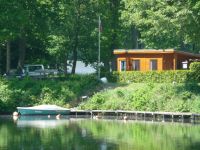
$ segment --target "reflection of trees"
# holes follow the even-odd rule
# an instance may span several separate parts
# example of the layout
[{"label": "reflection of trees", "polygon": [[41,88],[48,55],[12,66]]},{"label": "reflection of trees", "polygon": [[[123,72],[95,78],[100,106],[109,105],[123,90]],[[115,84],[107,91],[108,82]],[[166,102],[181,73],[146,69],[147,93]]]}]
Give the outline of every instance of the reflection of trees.
[{"label": "reflection of trees", "polygon": [[71,150],[114,150],[125,150],[129,149],[146,150],[183,150],[189,148],[196,149],[199,144],[200,132],[200,126],[195,126],[183,124],[156,124],[129,122],[126,123],[114,121],[104,121],[100,120],[96,121],[92,120],[83,120],[69,121],[68,123],[60,125],[55,128],[31,128],[29,127],[19,128],[11,121],[3,120],[0,123],[0,149],[10,149],[14,150],[29,149],[56,149],[60,150],[64,149]]},{"label": "reflection of trees", "polygon": [[[85,138],[83,135],[82,130],[78,125],[73,123],[67,124],[62,125],[55,128],[29,128],[31,127],[17,128],[17,127],[13,122],[6,120],[6,123],[1,123],[0,121],[0,149],[2,148],[14,150],[19,150],[23,149],[27,150],[32,149],[57,150],[67,150],[74,150],[79,149],[92,150],[99,149],[101,148],[102,140],[98,140],[94,139],[90,136],[85,133]],[[115,146],[113,145],[109,146],[111,147]]]},{"label": "reflection of trees", "polygon": [[88,121],[82,120],[84,121],[78,122],[80,126],[87,129],[87,131],[91,133],[96,139],[101,139],[105,138],[109,141],[113,143],[119,143],[118,149],[123,150],[129,149],[162,150],[183,150],[190,145],[195,146],[195,143],[198,143],[200,136],[200,126],[185,125],[179,124],[159,124],[137,123],[125,123],[113,121]]}]

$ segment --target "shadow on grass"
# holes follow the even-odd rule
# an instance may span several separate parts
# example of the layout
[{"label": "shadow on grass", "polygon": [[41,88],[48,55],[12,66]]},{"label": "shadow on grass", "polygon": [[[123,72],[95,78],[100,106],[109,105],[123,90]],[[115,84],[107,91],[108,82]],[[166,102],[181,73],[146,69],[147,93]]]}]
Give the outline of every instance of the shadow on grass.
[{"label": "shadow on grass", "polygon": [[190,145],[187,145],[189,146],[185,149],[192,150],[199,150],[200,146],[200,142],[195,142],[197,143],[194,143]]},{"label": "shadow on grass", "polygon": [[188,74],[184,84],[184,89],[187,91],[191,92],[195,94],[200,95],[200,86],[198,77],[196,77],[196,74],[191,72],[192,73]]}]

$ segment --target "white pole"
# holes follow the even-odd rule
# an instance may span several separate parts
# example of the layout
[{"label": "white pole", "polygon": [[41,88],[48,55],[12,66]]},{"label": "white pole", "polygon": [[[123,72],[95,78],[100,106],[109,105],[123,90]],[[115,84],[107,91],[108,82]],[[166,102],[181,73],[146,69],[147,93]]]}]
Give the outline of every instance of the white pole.
[{"label": "white pole", "polygon": [[99,24],[99,29],[98,42],[98,77],[100,80],[100,70],[101,72],[100,67],[100,60],[101,62],[100,57],[100,48],[101,44],[100,46],[101,42],[101,38],[100,40],[101,33],[100,29],[101,31],[101,20],[99,15],[99,22],[98,20]]}]

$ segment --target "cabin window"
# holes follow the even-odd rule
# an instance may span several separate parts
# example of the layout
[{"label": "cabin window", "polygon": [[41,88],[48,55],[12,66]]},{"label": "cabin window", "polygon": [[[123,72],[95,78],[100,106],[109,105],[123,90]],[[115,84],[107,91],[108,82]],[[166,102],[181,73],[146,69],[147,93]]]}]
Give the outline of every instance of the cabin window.
[{"label": "cabin window", "polygon": [[121,60],[120,63],[120,71],[126,71],[126,61],[125,60]]},{"label": "cabin window", "polygon": [[150,60],[150,70],[157,70],[157,60]]},{"label": "cabin window", "polygon": [[140,69],[140,60],[133,60],[132,63],[132,69],[136,71],[139,71]]}]

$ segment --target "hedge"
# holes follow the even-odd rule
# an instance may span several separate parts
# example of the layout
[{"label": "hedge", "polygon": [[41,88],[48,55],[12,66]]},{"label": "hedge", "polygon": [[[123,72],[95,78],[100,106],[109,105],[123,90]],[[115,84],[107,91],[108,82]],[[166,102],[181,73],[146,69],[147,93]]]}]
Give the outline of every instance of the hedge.
[{"label": "hedge", "polygon": [[191,71],[194,76],[195,80],[200,81],[200,62],[193,62],[192,64],[191,62],[190,69]]},{"label": "hedge", "polygon": [[112,78],[113,82],[114,80],[117,82],[127,83],[131,82],[138,83],[150,82],[161,83],[170,83],[174,82],[181,83],[188,81],[194,81],[193,77],[192,79],[191,76],[191,71],[181,70],[177,71],[151,71],[145,72],[135,71],[117,72],[113,72]]},{"label": "hedge", "polygon": [[174,82],[178,83],[193,82],[200,82],[200,62],[192,62],[190,66],[190,70],[181,70],[157,71],[149,71],[145,72],[139,71],[130,71],[118,72],[114,72],[111,74],[106,77],[108,77],[110,81],[114,82],[131,83],[129,82],[138,83],[152,82],[157,83],[170,83]]}]

